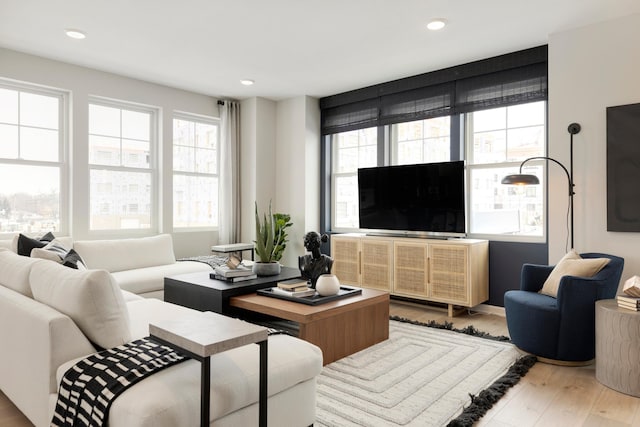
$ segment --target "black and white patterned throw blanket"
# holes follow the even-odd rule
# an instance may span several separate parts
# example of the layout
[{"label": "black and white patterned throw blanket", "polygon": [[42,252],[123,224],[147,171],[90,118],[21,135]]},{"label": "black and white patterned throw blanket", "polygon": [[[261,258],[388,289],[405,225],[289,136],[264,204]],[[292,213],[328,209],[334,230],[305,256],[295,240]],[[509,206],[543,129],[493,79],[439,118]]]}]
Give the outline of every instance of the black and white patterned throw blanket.
[{"label": "black and white patterned throw blanket", "polygon": [[129,387],[148,376],[188,359],[169,347],[157,343],[147,337],[114,348],[101,351],[82,360],[67,371],[62,379],[58,394],[58,398],[51,426],[67,427],[88,426],[106,426],[110,406],[115,398]]}]

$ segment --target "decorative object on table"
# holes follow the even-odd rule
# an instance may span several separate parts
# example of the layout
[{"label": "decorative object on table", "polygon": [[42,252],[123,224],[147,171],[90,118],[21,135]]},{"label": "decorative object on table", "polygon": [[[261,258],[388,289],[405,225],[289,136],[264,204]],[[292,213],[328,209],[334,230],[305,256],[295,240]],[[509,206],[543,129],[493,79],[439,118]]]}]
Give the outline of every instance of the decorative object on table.
[{"label": "decorative object on table", "polygon": [[238,253],[231,253],[227,259],[226,261],[226,265],[231,269],[235,269],[242,263],[242,259],[239,257]]},{"label": "decorative object on table", "polygon": [[258,213],[257,201],[255,207],[256,232],[255,249],[258,260],[253,267],[254,272],[260,276],[265,276],[276,275],[280,273],[280,260],[286,247],[287,237],[285,230],[293,224],[289,222],[290,216],[285,214],[273,214],[271,202],[269,204],[269,209],[268,214],[263,214],[262,222]]},{"label": "decorative object on table", "polygon": [[334,295],[338,293],[340,289],[340,283],[336,275],[332,274],[323,274],[318,277],[315,288],[318,293],[322,296],[327,296]]},{"label": "decorative object on table", "polygon": [[570,166],[569,170],[561,163],[557,160],[546,156],[538,156],[525,159],[520,165],[519,173],[505,176],[500,183],[508,185],[536,185],[540,183],[538,177],[534,175],[522,173],[522,168],[525,163],[532,160],[549,160],[559,165],[564,171],[568,180],[569,206],[570,212],[570,237],[571,245],[569,249],[574,249],[574,218],[573,197],[575,194],[574,190],[573,171],[573,136],[581,131],[581,126],[577,123],[571,123],[568,127],[568,131],[570,135]]},{"label": "decorative object on table", "polygon": [[311,253],[299,257],[299,267],[302,277],[310,280],[312,288],[315,288],[317,280],[322,274],[330,274],[333,263],[333,259],[327,255],[321,253],[320,248],[321,244],[328,241],[328,236],[324,233],[321,237],[319,233],[310,230],[304,237],[304,245],[307,251]]},{"label": "decorative object on table", "polygon": [[628,296],[633,297],[640,297],[640,277],[636,275],[632,276],[632,277],[625,281],[623,288],[623,293]]}]

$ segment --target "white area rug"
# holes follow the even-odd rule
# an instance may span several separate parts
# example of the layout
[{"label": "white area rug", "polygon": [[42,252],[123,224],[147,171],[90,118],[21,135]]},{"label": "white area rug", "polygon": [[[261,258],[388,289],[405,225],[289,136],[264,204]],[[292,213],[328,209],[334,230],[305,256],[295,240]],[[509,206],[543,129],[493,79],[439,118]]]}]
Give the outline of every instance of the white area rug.
[{"label": "white area rug", "polygon": [[470,394],[476,395],[506,373],[520,355],[512,344],[467,335],[455,332],[390,320],[390,336],[388,340],[326,366],[318,378],[317,397],[317,420],[314,426],[421,426],[443,426],[460,414],[464,407],[471,403]]}]

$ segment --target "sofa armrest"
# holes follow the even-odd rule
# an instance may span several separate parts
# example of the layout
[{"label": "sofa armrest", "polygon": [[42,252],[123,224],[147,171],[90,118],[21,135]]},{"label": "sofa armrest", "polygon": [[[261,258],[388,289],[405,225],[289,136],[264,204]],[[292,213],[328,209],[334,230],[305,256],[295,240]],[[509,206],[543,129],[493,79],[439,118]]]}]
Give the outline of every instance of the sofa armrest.
[{"label": "sofa armrest", "polygon": [[35,425],[48,425],[49,421],[48,417],[49,395],[57,392],[56,371],[61,364],[71,359],[93,353],[95,349],[70,318],[47,306],[7,288],[0,286],[0,340],[3,346],[0,352],[0,388]]}]

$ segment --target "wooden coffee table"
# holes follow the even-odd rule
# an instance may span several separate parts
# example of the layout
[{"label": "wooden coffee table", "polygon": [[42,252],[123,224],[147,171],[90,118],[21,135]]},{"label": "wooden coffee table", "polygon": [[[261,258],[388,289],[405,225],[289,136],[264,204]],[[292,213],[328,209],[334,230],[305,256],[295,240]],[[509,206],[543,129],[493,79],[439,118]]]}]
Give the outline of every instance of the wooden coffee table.
[{"label": "wooden coffee table", "polygon": [[230,297],[229,306],[296,322],[299,326],[299,337],[320,347],[323,352],[323,364],[327,364],[366,348],[387,339],[389,335],[389,293],[377,290],[363,289],[362,294],[327,303],[314,306],[254,294]]}]

